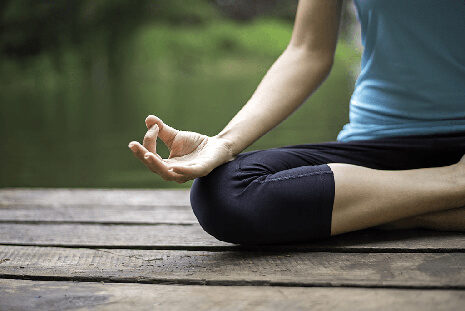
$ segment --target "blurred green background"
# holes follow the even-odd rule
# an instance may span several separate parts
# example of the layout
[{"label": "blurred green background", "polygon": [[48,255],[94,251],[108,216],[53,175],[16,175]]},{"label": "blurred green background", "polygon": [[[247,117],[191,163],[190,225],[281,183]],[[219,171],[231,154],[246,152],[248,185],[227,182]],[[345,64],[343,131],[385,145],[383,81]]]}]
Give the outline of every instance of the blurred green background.
[{"label": "blurred green background", "polygon": [[[146,169],[132,154],[127,146],[130,140],[141,140],[146,131],[144,120],[148,114],[155,114],[177,129],[195,131],[209,135],[218,133],[250,97],[267,70],[285,48],[290,38],[297,1],[256,0],[252,1],[216,0],[139,0],[0,0],[0,120],[1,150],[0,187],[131,187],[150,188],[189,187],[191,183],[180,185],[166,182]],[[360,56],[353,43],[353,18],[349,4],[346,8],[334,67],[330,76],[323,85],[300,110],[254,144],[247,150],[334,140],[343,125],[348,122],[348,105]],[[159,152],[166,157],[169,151],[160,142]]]}]

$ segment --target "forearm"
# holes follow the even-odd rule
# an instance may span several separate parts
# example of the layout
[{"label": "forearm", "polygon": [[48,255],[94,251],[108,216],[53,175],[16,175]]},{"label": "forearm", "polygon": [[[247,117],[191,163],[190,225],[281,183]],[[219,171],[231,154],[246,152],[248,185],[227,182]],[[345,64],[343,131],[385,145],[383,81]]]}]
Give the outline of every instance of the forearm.
[{"label": "forearm", "polygon": [[229,142],[232,155],[235,156],[289,116],[315,91],[328,75],[332,64],[332,56],[313,54],[308,50],[290,45],[273,65],[267,73],[249,101],[217,136]]}]

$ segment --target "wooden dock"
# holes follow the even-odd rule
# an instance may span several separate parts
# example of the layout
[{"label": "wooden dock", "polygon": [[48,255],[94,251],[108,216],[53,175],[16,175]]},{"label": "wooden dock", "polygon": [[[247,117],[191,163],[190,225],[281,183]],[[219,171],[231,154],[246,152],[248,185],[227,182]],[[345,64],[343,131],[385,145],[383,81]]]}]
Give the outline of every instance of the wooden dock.
[{"label": "wooden dock", "polygon": [[245,310],[463,310],[465,302],[465,234],[414,230],[390,232],[370,230],[340,236],[309,244],[265,247],[244,247],[218,241],[204,232],[198,224],[190,208],[188,190],[130,190],[0,189],[0,310]]}]

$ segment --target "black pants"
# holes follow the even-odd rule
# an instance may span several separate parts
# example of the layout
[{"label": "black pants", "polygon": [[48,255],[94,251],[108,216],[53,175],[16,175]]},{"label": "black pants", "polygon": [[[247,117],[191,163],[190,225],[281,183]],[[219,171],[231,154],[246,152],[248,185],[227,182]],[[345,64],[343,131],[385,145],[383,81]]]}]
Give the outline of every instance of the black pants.
[{"label": "black pants", "polygon": [[[327,163],[344,163],[384,170],[398,170],[445,166],[457,163],[465,153],[465,132],[452,133],[423,136],[409,136],[360,141],[299,145],[245,153],[240,155],[233,161],[220,166],[204,177],[195,180],[191,190],[191,203],[195,214],[204,230],[218,239],[223,241],[240,244],[268,244],[301,242],[328,237],[331,231],[331,218],[335,189],[333,173]],[[353,182],[357,183],[357,176],[353,176]]]}]

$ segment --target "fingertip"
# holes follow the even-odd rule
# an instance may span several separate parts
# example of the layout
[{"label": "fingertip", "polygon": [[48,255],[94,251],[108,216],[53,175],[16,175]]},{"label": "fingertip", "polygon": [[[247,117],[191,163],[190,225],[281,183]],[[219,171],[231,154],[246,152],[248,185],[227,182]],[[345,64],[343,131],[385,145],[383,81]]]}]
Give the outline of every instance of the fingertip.
[{"label": "fingertip", "polygon": [[148,129],[149,129],[155,124],[159,124],[157,125],[161,128],[163,125],[163,123],[161,119],[153,115],[150,115],[146,117],[145,122]]},{"label": "fingertip", "polygon": [[135,142],[130,142],[128,146],[131,151],[136,152],[138,151],[137,143]]},{"label": "fingertip", "polygon": [[149,115],[146,120],[151,122],[153,125],[153,123],[157,124],[160,129],[163,129],[164,125],[164,124],[163,120],[158,117],[153,115]]},{"label": "fingertip", "polygon": [[158,132],[159,130],[159,126],[155,123],[150,129],[150,130]]},{"label": "fingertip", "polygon": [[147,128],[150,129],[150,127],[156,122],[153,120],[154,116],[152,115],[150,115],[146,117],[145,122]]}]

